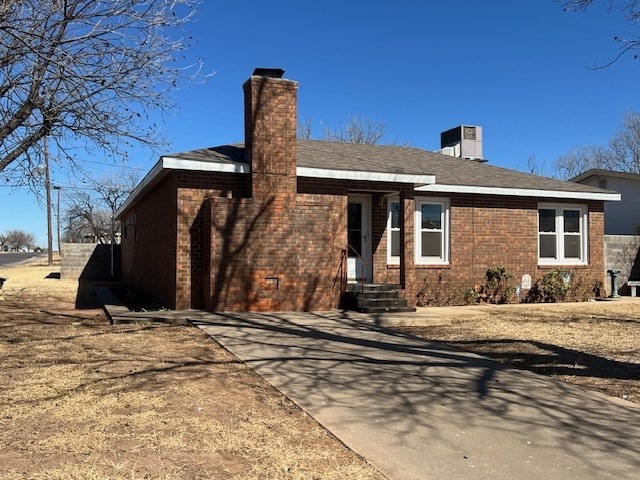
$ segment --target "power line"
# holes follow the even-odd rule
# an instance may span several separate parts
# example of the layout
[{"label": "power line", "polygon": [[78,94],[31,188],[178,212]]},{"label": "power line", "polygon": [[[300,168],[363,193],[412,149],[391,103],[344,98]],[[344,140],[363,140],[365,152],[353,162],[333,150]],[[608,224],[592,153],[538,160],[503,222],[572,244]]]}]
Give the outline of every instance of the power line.
[{"label": "power line", "polygon": [[[64,190],[84,190],[91,191],[96,188],[90,187],[83,187],[67,185],[62,185],[52,182],[52,187],[58,187]],[[0,184],[0,189],[1,187],[14,188],[23,188],[28,187],[28,185],[12,184]]]},{"label": "power line", "polygon": [[133,170],[146,171],[147,169],[141,167],[137,167],[126,165],[117,165],[109,163],[83,159],[74,159],[74,162],[86,163],[90,163],[100,165],[111,167],[124,168]]}]

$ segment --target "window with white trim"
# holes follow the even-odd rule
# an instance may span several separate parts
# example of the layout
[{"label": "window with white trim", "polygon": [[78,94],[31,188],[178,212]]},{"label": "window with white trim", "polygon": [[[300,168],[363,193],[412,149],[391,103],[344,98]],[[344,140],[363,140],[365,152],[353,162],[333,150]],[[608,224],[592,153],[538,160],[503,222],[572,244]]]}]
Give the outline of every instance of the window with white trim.
[{"label": "window with white trim", "polygon": [[538,257],[540,265],[580,265],[587,264],[587,207],[583,205],[545,204],[538,204]]},{"label": "window with white trim", "polygon": [[448,199],[425,198],[416,197],[415,202],[416,207],[415,214],[415,260],[416,264],[447,264],[449,261],[449,203]]},{"label": "window with white trim", "polygon": [[387,202],[387,264],[398,265],[400,261],[400,217],[399,213],[400,203],[398,198],[389,198]]}]

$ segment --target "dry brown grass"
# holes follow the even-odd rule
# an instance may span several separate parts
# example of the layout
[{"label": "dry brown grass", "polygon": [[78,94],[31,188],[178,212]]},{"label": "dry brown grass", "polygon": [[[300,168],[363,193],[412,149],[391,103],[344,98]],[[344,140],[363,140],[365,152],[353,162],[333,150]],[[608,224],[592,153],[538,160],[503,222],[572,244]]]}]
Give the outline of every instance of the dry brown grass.
[{"label": "dry brown grass", "polygon": [[345,447],[277,391],[196,328],[150,324],[110,326],[100,310],[75,310],[78,282],[47,278],[53,270],[42,262],[0,271],[0,277],[8,278],[0,304],[0,386],[0,478],[7,479],[223,479],[383,479],[381,475]]},{"label": "dry brown grass", "polygon": [[625,298],[619,301],[608,301],[545,305],[509,305],[488,307],[482,316],[468,315],[447,325],[402,328],[406,332],[427,339],[441,342],[493,358],[506,363],[634,402],[640,404],[640,299]]}]

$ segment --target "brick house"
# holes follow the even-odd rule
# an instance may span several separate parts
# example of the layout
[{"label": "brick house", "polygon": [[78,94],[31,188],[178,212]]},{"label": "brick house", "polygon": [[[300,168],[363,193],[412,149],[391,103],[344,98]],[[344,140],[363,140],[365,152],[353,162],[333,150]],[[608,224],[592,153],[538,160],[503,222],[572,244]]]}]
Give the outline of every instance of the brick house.
[{"label": "brick house", "polygon": [[244,85],[245,107],[245,142],[163,156],[117,213],[122,223],[122,280],[151,294],[171,309],[195,308],[216,311],[272,311],[325,310],[340,307],[345,288],[345,280],[398,285],[410,305],[415,303],[418,291],[425,282],[435,282],[444,272],[449,280],[464,288],[478,284],[488,268],[504,265],[516,278],[528,273],[534,280],[550,269],[561,265],[579,269],[597,280],[604,281],[603,201],[619,199],[619,195],[599,188],[530,175],[474,161],[408,147],[355,144],[296,139],[297,82],[282,78],[282,70],[257,69]]}]

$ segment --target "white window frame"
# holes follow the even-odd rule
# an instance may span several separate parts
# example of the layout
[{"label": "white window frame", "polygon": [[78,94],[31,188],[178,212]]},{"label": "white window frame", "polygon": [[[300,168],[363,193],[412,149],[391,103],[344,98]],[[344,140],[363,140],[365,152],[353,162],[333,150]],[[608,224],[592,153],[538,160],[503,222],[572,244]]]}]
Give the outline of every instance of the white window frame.
[{"label": "white window frame", "polygon": [[397,228],[392,228],[392,214],[391,205],[396,202],[400,207],[400,202],[399,197],[389,197],[387,200],[387,223],[386,227],[387,235],[387,265],[400,265],[400,256],[398,255],[396,256],[392,255],[392,231],[397,231],[400,235],[401,225]]},{"label": "white window frame", "polygon": [[[537,218],[537,238],[538,264],[542,266],[554,266],[556,265],[567,266],[588,265],[588,209],[587,205],[577,204],[538,203]],[[539,213],[540,209],[555,210],[556,258],[542,258],[540,255],[540,238],[541,234],[540,230]],[[578,210],[580,213],[580,233],[571,235],[580,235],[580,244],[581,258],[577,259],[573,258],[565,258],[564,245],[565,236],[570,234],[564,233],[564,210]]]},{"label": "white window frame", "polygon": [[[450,202],[448,198],[420,197],[415,197],[414,230],[415,258],[416,265],[449,265],[450,228]],[[442,252],[441,257],[427,256],[422,256],[422,215],[421,206],[425,204],[435,204],[441,206],[441,216]]]}]

